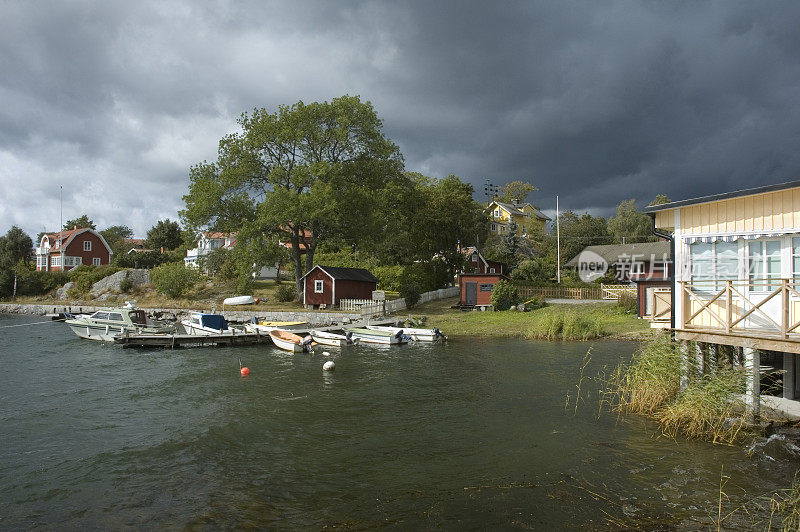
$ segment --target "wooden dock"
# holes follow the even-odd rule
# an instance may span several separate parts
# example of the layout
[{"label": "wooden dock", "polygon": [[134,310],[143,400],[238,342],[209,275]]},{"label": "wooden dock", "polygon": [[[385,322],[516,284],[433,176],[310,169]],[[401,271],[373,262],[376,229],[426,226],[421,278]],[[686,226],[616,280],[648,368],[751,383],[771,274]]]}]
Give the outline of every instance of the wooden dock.
[{"label": "wooden dock", "polygon": [[200,335],[180,334],[169,335],[165,334],[127,334],[116,336],[113,343],[128,347],[159,347],[170,348],[208,346],[240,346],[267,343],[272,343],[268,334],[237,332],[235,333],[226,333],[204,336]]}]

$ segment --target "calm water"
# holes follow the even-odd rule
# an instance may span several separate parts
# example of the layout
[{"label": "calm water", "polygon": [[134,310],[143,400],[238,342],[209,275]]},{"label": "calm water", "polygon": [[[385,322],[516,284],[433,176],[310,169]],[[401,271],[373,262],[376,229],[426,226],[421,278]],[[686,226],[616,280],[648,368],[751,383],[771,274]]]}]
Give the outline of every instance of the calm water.
[{"label": "calm water", "polygon": [[[631,527],[708,528],[716,514],[721,467],[727,477],[725,511],[790,483],[798,459],[788,444],[773,441],[749,454],[745,448],[670,441],[642,420],[622,422],[607,413],[598,417],[595,380],[583,380],[582,389],[591,395],[577,412],[565,408],[567,393],[574,395],[588,344],[457,338],[442,346],[329,349],[337,365],[334,374],[322,374],[323,355],[290,355],[269,347],[130,350],[78,339],[60,322],[11,328],[4,326],[42,321],[40,317],[0,316],[0,528],[240,527],[295,528],[446,528],[618,529],[619,522]],[[593,345],[587,377],[630,356],[634,344],[600,341]],[[749,529],[754,518],[739,511],[725,522],[732,529]],[[249,378],[239,377],[239,359],[252,370]]]}]

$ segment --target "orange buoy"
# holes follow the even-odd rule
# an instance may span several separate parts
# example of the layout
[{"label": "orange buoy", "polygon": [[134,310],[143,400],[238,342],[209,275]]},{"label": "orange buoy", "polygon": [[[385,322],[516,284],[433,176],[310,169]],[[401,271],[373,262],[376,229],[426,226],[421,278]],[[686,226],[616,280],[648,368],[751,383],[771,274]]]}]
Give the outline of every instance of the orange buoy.
[{"label": "orange buoy", "polygon": [[246,367],[242,367],[240,371],[241,375],[244,376],[248,376],[250,372],[250,370]]}]

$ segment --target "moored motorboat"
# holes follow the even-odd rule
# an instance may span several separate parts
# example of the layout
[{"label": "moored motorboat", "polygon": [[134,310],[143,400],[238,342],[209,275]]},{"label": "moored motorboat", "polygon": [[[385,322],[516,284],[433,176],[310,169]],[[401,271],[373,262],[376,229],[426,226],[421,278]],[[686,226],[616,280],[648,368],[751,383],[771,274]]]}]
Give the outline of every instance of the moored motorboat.
[{"label": "moored motorboat", "polygon": [[315,330],[311,330],[310,334],[314,341],[320,344],[339,347],[355,343],[358,339],[353,338],[352,332],[345,335],[333,333],[325,331]]},{"label": "moored motorboat", "polygon": [[181,320],[181,324],[184,328],[187,334],[194,335],[202,335],[206,336],[234,332],[235,330],[229,327],[227,322],[223,315],[197,312],[192,312],[188,319]]},{"label": "moored motorboat", "polygon": [[311,336],[304,338],[298,335],[288,331],[277,329],[273,329],[269,334],[274,344],[281,349],[296,353],[309,351],[311,347],[315,344]]},{"label": "moored motorboat", "polygon": [[125,333],[172,334],[176,332],[174,326],[148,323],[145,312],[131,304],[124,307],[105,310],[99,310],[90,315],[70,316],[64,321],[76,335],[82,338],[101,341],[113,341],[115,336]]},{"label": "moored motorboat", "polygon": [[345,331],[352,333],[353,338],[365,343],[390,344],[400,344],[405,343],[409,340],[404,335],[402,330],[396,333],[375,330],[364,328],[346,328]]},{"label": "moored motorboat", "polygon": [[448,338],[437,328],[430,329],[416,328],[403,328],[387,326],[376,326],[368,325],[367,328],[372,330],[389,332],[394,333],[400,333],[407,336],[414,341],[434,342],[440,340],[445,340]]}]

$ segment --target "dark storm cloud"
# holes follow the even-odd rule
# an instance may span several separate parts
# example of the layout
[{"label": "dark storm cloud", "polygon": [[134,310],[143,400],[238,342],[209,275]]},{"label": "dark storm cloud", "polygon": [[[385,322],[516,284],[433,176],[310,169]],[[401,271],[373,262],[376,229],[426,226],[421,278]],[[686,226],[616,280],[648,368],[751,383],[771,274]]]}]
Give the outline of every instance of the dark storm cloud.
[{"label": "dark storm cloud", "polygon": [[189,165],[215,158],[218,139],[235,129],[235,116],[250,109],[357,94],[372,101],[384,121],[386,133],[402,147],[408,169],[439,176],[454,173],[473,183],[480,194],[485,178],[499,184],[514,179],[531,180],[542,189],[530,199],[549,209],[558,193],[562,207],[608,214],[620,200],[635,196],[642,203],[663,192],[676,199],[795,179],[800,167],[800,34],[795,28],[800,6],[793,2],[748,3],[724,2],[456,2],[36,2],[5,2],[0,7],[0,184],[4,191],[0,216],[33,232],[58,225],[58,184],[65,184],[65,218],[87,212],[99,225],[128,224],[141,234],[159,218],[175,218],[186,190]]}]

